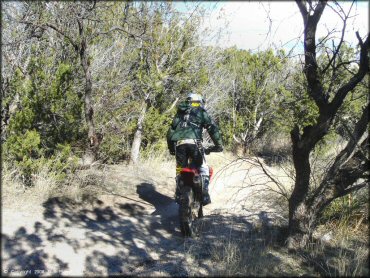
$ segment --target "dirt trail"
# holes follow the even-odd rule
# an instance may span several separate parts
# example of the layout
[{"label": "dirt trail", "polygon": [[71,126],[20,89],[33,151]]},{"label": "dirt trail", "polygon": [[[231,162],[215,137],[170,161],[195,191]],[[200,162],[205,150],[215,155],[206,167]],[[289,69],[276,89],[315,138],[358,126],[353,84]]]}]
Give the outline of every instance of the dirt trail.
[{"label": "dirt trail", "polygon": [[[182,239],[177,220],[177,205],[173,200],[174,180],[173,169],[168,170],[167,185],[153,177],[142,176],[135,185],[133,190],[123,196],[119,194],[106,194],[88,205],[76,205],[60,198],[50,198],[40,206],[28,211],[15,211],[7,207],[3,208],[2,215],[2,274],[16,276],[29,274],[33,275],[92,276],[102,276],[118,274],[146,276],[166,276],[183,275],[188,276],[211,275],[218,266],[213,263],[211,251],[218,246],[213,246],[216,237],[218,241],[244,233],[253,226],[257,220],[267,226],[275,213],[268,201],[262,201],[253,194],[260,183],[261,170],[253,168],[244,163],[234,163],[233,165],[216,173],[210,189],[212,204],[205,207],[205,217],[199,224],[200,237],[193,239]],[[114,172],[108,176],[116,182],[124,184],[130,177],[120,174],[126,171],[123,165],[114,167]],[[190,253],[195,253],[203,259],[194,266],[194,260]],[[255,184],[256,186],[240,190],[248,184]]]}]

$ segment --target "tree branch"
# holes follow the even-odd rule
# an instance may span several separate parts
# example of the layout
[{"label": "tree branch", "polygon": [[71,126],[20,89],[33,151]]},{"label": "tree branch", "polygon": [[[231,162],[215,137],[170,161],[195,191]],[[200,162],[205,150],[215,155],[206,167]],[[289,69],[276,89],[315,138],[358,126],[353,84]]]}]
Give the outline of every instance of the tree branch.
[{"label": "tree branch", "polygon": [[363,183],[356,185],[346,189],[346,190],[342,192],[342,195],[337,196],[340,197],[341,197],[358,190],[367,186],[368,186],[368,182],[363,182]]},{"label": "tree branch", "polygon": [[96,7],[96,0],[93,0],[93,4],[92,7],[86,9],[90,12]]},{"label": "tree branch", "polygon": [[[327,172],[323,180],[320,185],[315,191],[313,198],[317,197],[319,195],[323,194],[323,193],[329,185],[333,183],[332,181],[335,179],[339,172],[349,161],[355,154],[354,153],[355,148],[358,147],[358,143],[361,138],[364,134],[367,126],[369,122],[369,117],[368,110],[370,105],[369,103],[364,109],[363,113],[360,119],[356,124],[352,135],[350,140],[345,148],[338,155],[335,160],[333,164]],[[364,145],[367,142],[363,142]]]},{"label": "tree branch", "polygon": [[47,23],[44,25],[54,30],[58,33],[63,36],[70,41],[70,42],[77,52],[78,49],[78,46],[76,42],[69,36],[64,32],[60,30],[56,27],[53,25],[49,23]]},{"label": "tree branch", "polygon": [[309,16],[306,6],[306,1],[304,1],[296,0],[296,2],[302,15],[304,23],[304,26],[306,26],[308,18],[308,14]]},{"label": "tree branch", "polygon": [[359,39],[359,43],[361,47],[360,56],[360,66],[356,74],[350,79],[348,83],[342,86],[338,91],[330,104],[332,113],[335,114],[343,102],[345,98],[350,91],[355,88],[358,83],[362,80],[369,71],[369,59],[368,55],[370,44],[370,34],[368,34],[367,38],[363,44],[362,40],[359,37],[358,31],[356,34]]},{"label": "tree branch", "polygon": [[[346,16],[344,20],[342,21],[344,21],[342,30],[341,37],[340,41],[337,47],[335,49],[335,45],[333,48],[335,50],[332,57],[329,61],[327,65],[323,70],[322,73],[325,74],[325,73],[329,68],[335,60],[338,55],[339,51],[344,40],[344,36],[346,27],[346,21],[348,17]],[[336,71],[334,69],[333,71],[333,75],[335,75]]]},{"label": "tree branch", "polygon": [[[360,179],[363,178],[368,181],[369,177],[368,175],[369,171],[369,159],[364,161],[361,159],[363,155],[360,148],[349,161],[345,165],[345,166],[340,169],[334,178],[332,184],[328,187],[328,191],[332,191],[335,197],[344,196],[346,191],[354,184]],[[332,187],[335,190],[331,190]]]},{"label": "tree branch", "polygon": [[308,84],[308,92],[315,102],[321,111],[325,109],[328,103],[328,96],[324,94],[323,87],[320,80],[318,76],[318,67],[316,59],[316,50],[315,37],[317,25],[320,18],[326,5],[326,1],[321,1],[318,3],[312,16],[306,14],[306,9],[300,1],[297,1],[297,5],[298,5],[300,9],[305,22],[304,39],[305,63],[305,67],[304,71]]},{"label": "tree branch", "polygon": [[[364,186],[361,185],[353,185],[362,178],[366,180],[362,183],[367,185],[369,180],[369,170],[370,162],[368,158],[363,161],[363,155],[362,148],[360,148],[343,167],[339,169],[337,168],[332,172],[333,167],[330,168],[331,174],[326,176],[324,180],[314,194],[307,202],[311,207],[319,208],[320,211],[326,207],[331,201],[335,199],[346,195],[353,191]],[[366,139],[360,147],[368,147],[368,143]]]},{"label": "tree branch", "polygon": [[317,201],[316,205],[319,209],[318,212],[321,213],[325,207],[331,203],[332,201],[336,199],[344,196],[367,186],[368,186],[368,182],[366,180],[365,182],[358,184],[346,189],[346,190],[339,192],[336,194],[326,198],[327,197],[322,196],[318,202]]},{"label": "tree branch", "polygon": [[275,192],[279,193],[288,200],[289,199],[287,190],[286,190],[284,186],[269,173],[262,163],[258,157],[257,156],[256,160],[262,170],[267,177],[278,187],[279,191],[280,192],[276,191]]},{"label": "tree branch", "polygon": [[114,26],[109,30],[105,32],[99,32],[94,35],[90,40],[92,40],[97,37],[101,35],[107,35],[115,31],[117,31],[125,33],[130,37],[134,39],[139,39],[145,34],[146,28],[141,34],[137,35],[135,34],[127,31],[121,27],[119,26]]},{"label": "tree branch", "polygon": [[324,10],[327,3],[327,0],[320,0],[317,5],[312,16],[310,16],[312,19],[312,24],[314,24],[316,26],[318,23]]},{"label": "tree branch", "polygon": [[78,50],[78,46],[77,44],[72,38],[55,26],[53,24],[49,23],[42,24],[40,25],[34,22],[23,20],[21,20],[20,23],[33,26],[39,28],[44,29],[42,30],[47,30],[48,28],[52,29],[67,39],[72,45],[75,49],[76,51]]},{"label": "tree branch", "polygon": [[172,104],[171,107],[164,112],[164,114],[168,113],[175,107],[177,102],[178,102],[179,98],[178,96]]},{"label": "tree branch", "polygon": [[354,130],[354,131],[351,135],[350,141],[347,144],[347,145],[343,151],[338,155],[336,160],[334,164],[338,163],[338,166],[341,167],[351,156],[351,155],[358,144],[359,141],[367,129],[367,126],[369,122],[369,114],[368,112],[370,108],[370,101],[364,109],[360,119],[359,120],[356,124]]}]

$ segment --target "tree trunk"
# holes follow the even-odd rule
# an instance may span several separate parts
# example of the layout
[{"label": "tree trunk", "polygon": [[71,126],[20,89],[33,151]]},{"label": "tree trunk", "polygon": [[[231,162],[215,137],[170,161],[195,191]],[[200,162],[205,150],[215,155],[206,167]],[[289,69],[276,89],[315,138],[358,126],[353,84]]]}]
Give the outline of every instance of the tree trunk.
[{"label": "tree trunk", "polygon": [[[88,129],[88,139],[89,141],[86,152],[83,159],[85,164],[90,164],[95,161],[97,151],[99,147],[100,141],[97,137],[94,122],[93,116],[94,112],[92,102],[92,80],[90,67],[86,50],[87,46],[85,37],[82,37],[79,52],[81,65],[83,69],[85,78],[85,87],[84,102],[85,118]],[[83,27],[82,22],[79,22],[80,34],[83,35]]]},{"label": "tree trunk", "polygon": [[137,129],[135,133],[133,142],[132,143],[131,151],[131,155],[130,159],[131,163],[136,164],[138,163],[140,156],[140,149],[142,138],[143,124],[145,117],[147,109],[147,104],[145,101],[142,105],[142,109],[139,116],[137,124]]},{"label": "tree trunk", "polygon": [[257,137],[258,133],[260,130],[261,125],[264,117],[263,118],[263,114],[262,112],[260,118],[256,122],[253,129],[253,139],[255,139]]},{"label": "tree trunk", "polygon": [[288,247],[292,248],[298,245],[305,245],[307,240],[311,236],[311,231],[308,209],[305,201],[309,188],[309,183],[311,168],[310,169],[309,157],[310,149],[304,145],[299,135],[298,127],[294,128],[291,135],[293,144],[293,161],[296,172],[294,189],[289,200],[289,230]]},{"label": "tree trunk", "polygon": [[235,131],[236,123],[236,110],[235,99],[236,91],[235,78],[233,81],[233,94],[232,105],[233,103],[232,111],[233,131]]},{"label": "tree trunk", "polygon": [[293,148],[293,159],[294,167],[296,172],[294,189],[289,200],[289,232],[287,244],[289,248],[296,248],[305,246],[311,237],[313,230],[313,217],[316,215],[307,204],[311,170],[309,159],[310,153],[314,148],[316,143],[325,135],[330,125],[330,117],[326,117],[323,107],[327,102],[324,96],[321,84],[319,80],[317,71],[315,38],[316,32],[316,27],[325,6],[325,2],[321,2],[317,5],[313,15],[310,16],[305,4],[299,1],[296,1],[303,17],[304,24],[305,28],[304,35],[305,63],[306,67],[305,72],[306,78],[308,82],[308,93],[314,99],[320,110],[320,114],[317,125],[305,127],[301,136],[299,127],[296,125],[291,132],[291,136]]}]

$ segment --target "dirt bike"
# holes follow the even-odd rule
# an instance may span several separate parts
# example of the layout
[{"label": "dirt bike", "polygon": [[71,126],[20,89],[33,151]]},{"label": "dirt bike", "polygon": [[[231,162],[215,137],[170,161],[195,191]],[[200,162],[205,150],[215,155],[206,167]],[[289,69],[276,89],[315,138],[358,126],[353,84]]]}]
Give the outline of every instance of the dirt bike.
[{"label": "dirt bike", "polygon": [[[198,218],[203,218],[203,207],[202,203],[203,197],[203,193],[204,177],[196,167],[191,166],[188,168],[184,168],[180,171],[178,183],[179,188],[180,192],[179,205],[179,218],[181,233],[186,237],[192,237],[195,232],[194,225],[194,221]],[[210,182],[213,172],[212,167],[209,167],[209,180]],[[204,153],[208,154],[213,150],[209,149]]]}]

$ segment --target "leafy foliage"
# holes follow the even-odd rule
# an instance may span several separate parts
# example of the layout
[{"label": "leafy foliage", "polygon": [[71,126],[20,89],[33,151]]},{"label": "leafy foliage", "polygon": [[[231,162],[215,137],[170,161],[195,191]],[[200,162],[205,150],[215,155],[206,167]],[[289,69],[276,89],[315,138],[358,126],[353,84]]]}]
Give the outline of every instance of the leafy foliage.
[{"label": "leafy foliage", "polygon": [[233,75],[233,86],[229,89],[226,101],[222,103],[220,108],[227,111],[227,117],[223,118],[221,124],[226,131],[224,138],[228,145],[233,144],[233,138],[237,140],[246,148],[256,139],[261,138],[266,131],[272,127],[275,119],[281,111],[277,110],[278,105],[282,102],[282,92],[284,89],[283,85],[277,86],[284,77],[282,70],[286,62],[280,53],[274,54],[272,50],[263,51],[256,53],[252,53],[248,51],[231,48],[225,50],[223,63],[219,66],[225,66]]},{"label": "leafy foliage", "polygon": [[72,66],[61,63],[53,73],[47,71],[51,66],[45,58],[41,57],[31,58],[28,68],[28,75],[23,75],[19,70],[15,73],[9,94],[16,96],[19,100],[16,104],[18,108],[13,114],[9,121],[5,134],[6,140],[3,151],[7,160],[12,161],[20,168],[24,176],[25,180],[30,181],[31,174],[37,172],[41,164],[44,164],[45,159],[57,156],[60,157],[59,162],[55,163],[52,167],[62,168],[65,166],[58,164],[67,159],[66,154],[70,152],[70,145],[75,143],[83,137],[83,133],[81,111],[82,102],[78,95],[73,89],[73,77]]},{"label": "leafy foliage", "polygon": [[[25,50],[18,45],[20,59],[12,64],[6,59],[3,76],[8,77],[2,86],[3,150],[6,159],[15,163],[29,176],[37,170],[35,161],[45,161],[59,155],[62,147],[70,150],[70,155],[82,153],[87,144],[87,124],[84,115],[84,73],[79,56],[71,41],[76,43],[86,51],[92,76],[93,116],[96,130],[103,135],[97,158],[109,163],[115,163],[129,158],[135,133],[139,126],[138,120],[143,118],[141,149],[143,155],[151,150],[166,151],[165,136],[169,124],[175,112],[175,104],[189,91],[200,93],[207,98],[207,110],[220,127],[226,148],[233,150],[237,147],[251,148],[255,141],[280,136],[287,138],[292,127],[296,124],[302,129],[315,124],[318,116],[318,108],[307,93],[307,86],[302,70],[296,61],[288,61],[283,50],[268,50],[256,52],[238,49],[234,47],[226,49],[201,45],[199,38],[198,27],[202,19],[201,14],[194,13],[191,20],[173,9],[171,2],[119,2],[111,3],[102,1],[93,6],[89,2],[74,3],[70,5],[37,3],[29,4],[21,3],[13,16],[4,18],[6,41],[20,40]],[[321,142],[316,151],[322,153],[337,134],[348,139],[354,124],[358,119],[368,98],[366,81],[356,87],[345,100],[335,121],[331,135]],[[345,45],[340,50],[339,60],[348,67],[337,69],[335,81],[331,79],[333,69],[329,68],[326,74],[321,76],[325,89],[330,92],[330,99],[337,88],[349,79],[356,66],[352,63],[358,55],[358,50]],[[318,61],[321,71],[332,55],[324,39],[318,47]],[[56,14],[61,20],[53,22],[66,33],[66,38],[50,29],[36,27],[55,19]],[[86,20],[81,38],[78,32],[79,21],[85,13],[98,20]],[[21,23],[24,18],[37,24]],[[12,48],[7,47],[7,52],[13,52]],[[80,44],[86,38],[86,45]]]},{"label": "leafy foliage", "polygon": [[160,141],[163,150],[166,150],[166,145],[163,145],[163,141],[165,141],[163,135],[166,134],[168,127],[173,119],[170,114],[161,113],[157,108],[151,107],[148,111],[144,123],[144,132],[143,145],[146,147],[154,144],[159,141]]}]

